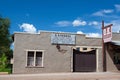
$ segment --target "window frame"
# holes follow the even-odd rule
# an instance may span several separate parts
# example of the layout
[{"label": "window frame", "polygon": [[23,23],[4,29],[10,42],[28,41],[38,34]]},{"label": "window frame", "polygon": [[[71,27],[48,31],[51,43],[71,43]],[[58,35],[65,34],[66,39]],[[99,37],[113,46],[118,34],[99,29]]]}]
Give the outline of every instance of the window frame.
[{"label": "window frame", "polygon": [[[44,61],[44,50],[26,50],[26,67],[44,67],[43,63]],[[33,58],[34,56],[34,65],[32,66],[28,66],[28,52],[30,51],[35,52],[32,54],[34,54]],[[36,60],[37,56],[36,58],[36,52],[41,52],[42,56],[41,66],[40,64],[40,66],[36,66]]]}]

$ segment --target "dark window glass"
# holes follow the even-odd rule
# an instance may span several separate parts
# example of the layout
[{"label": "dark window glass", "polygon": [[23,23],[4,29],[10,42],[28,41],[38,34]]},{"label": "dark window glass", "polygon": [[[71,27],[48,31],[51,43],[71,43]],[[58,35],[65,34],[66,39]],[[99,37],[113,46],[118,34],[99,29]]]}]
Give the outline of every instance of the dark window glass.
[{"label": "dark window glass", "polygon": [[28,51],[28,57],[27,62],[27,66],[34,66],[34,52],[32,51]]},{"label": "dark window glass", "polygon": [[83,48],[83,50],[87,50],[87,48]]},{"label": "dark window glass", "polygon": [[42,52],[36,52],[36,66],[42,66]]}]

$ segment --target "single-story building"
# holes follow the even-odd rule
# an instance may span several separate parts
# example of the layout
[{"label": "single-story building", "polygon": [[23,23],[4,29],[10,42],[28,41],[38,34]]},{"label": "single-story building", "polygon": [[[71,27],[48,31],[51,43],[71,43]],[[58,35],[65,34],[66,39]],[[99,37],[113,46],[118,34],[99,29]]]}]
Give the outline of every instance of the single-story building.
[{"label": "single-story building", "polygon": [[[88,37],[87,38],[85,34],[78,34],[63,32],[55,32],[41,31],[41,32],[36,34],[26,33],[15,33],[14,36],[14,50],[13,57],[14,61],[13,66],[13,73],[47,73],[66,72],[103,72],[103,62],[102,43],[102,38],[98,38]],[[117,71],[119,70],[120,56],[119,57],[120,49],[118,42],[120,41],[120,33],[113,33],[113,41],[105,44],[106,60],[106,67],[105,65],[106,71]],[[114,41],[119,41],[117,42],[112,42]]]}]

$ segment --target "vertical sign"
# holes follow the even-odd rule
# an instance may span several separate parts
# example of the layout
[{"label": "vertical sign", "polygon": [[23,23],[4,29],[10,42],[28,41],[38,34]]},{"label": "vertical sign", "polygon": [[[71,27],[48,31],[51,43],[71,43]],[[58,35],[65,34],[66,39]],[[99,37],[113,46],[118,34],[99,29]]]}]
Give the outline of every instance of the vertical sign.
[{"label": "vertical sign", "polygon": [[112,24],[109,25],[102,28],[103,31],[103,35],[102,33],[103,37],[104,43],[109,42],[111,41],[112,37]]}]

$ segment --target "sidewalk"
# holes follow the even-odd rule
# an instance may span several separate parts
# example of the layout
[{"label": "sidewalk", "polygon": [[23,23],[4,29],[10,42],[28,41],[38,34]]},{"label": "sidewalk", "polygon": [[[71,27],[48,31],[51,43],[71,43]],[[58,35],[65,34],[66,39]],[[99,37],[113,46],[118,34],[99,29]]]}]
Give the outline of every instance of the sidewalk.
[{"label": "sidewalk", "polygon": [[49,73],[35,74],[16,74],[4,75],[0,75],[0,80],[120,80],[120,73],[106,72],[97,72],[99,73],[94,72],[92,73]]}]

